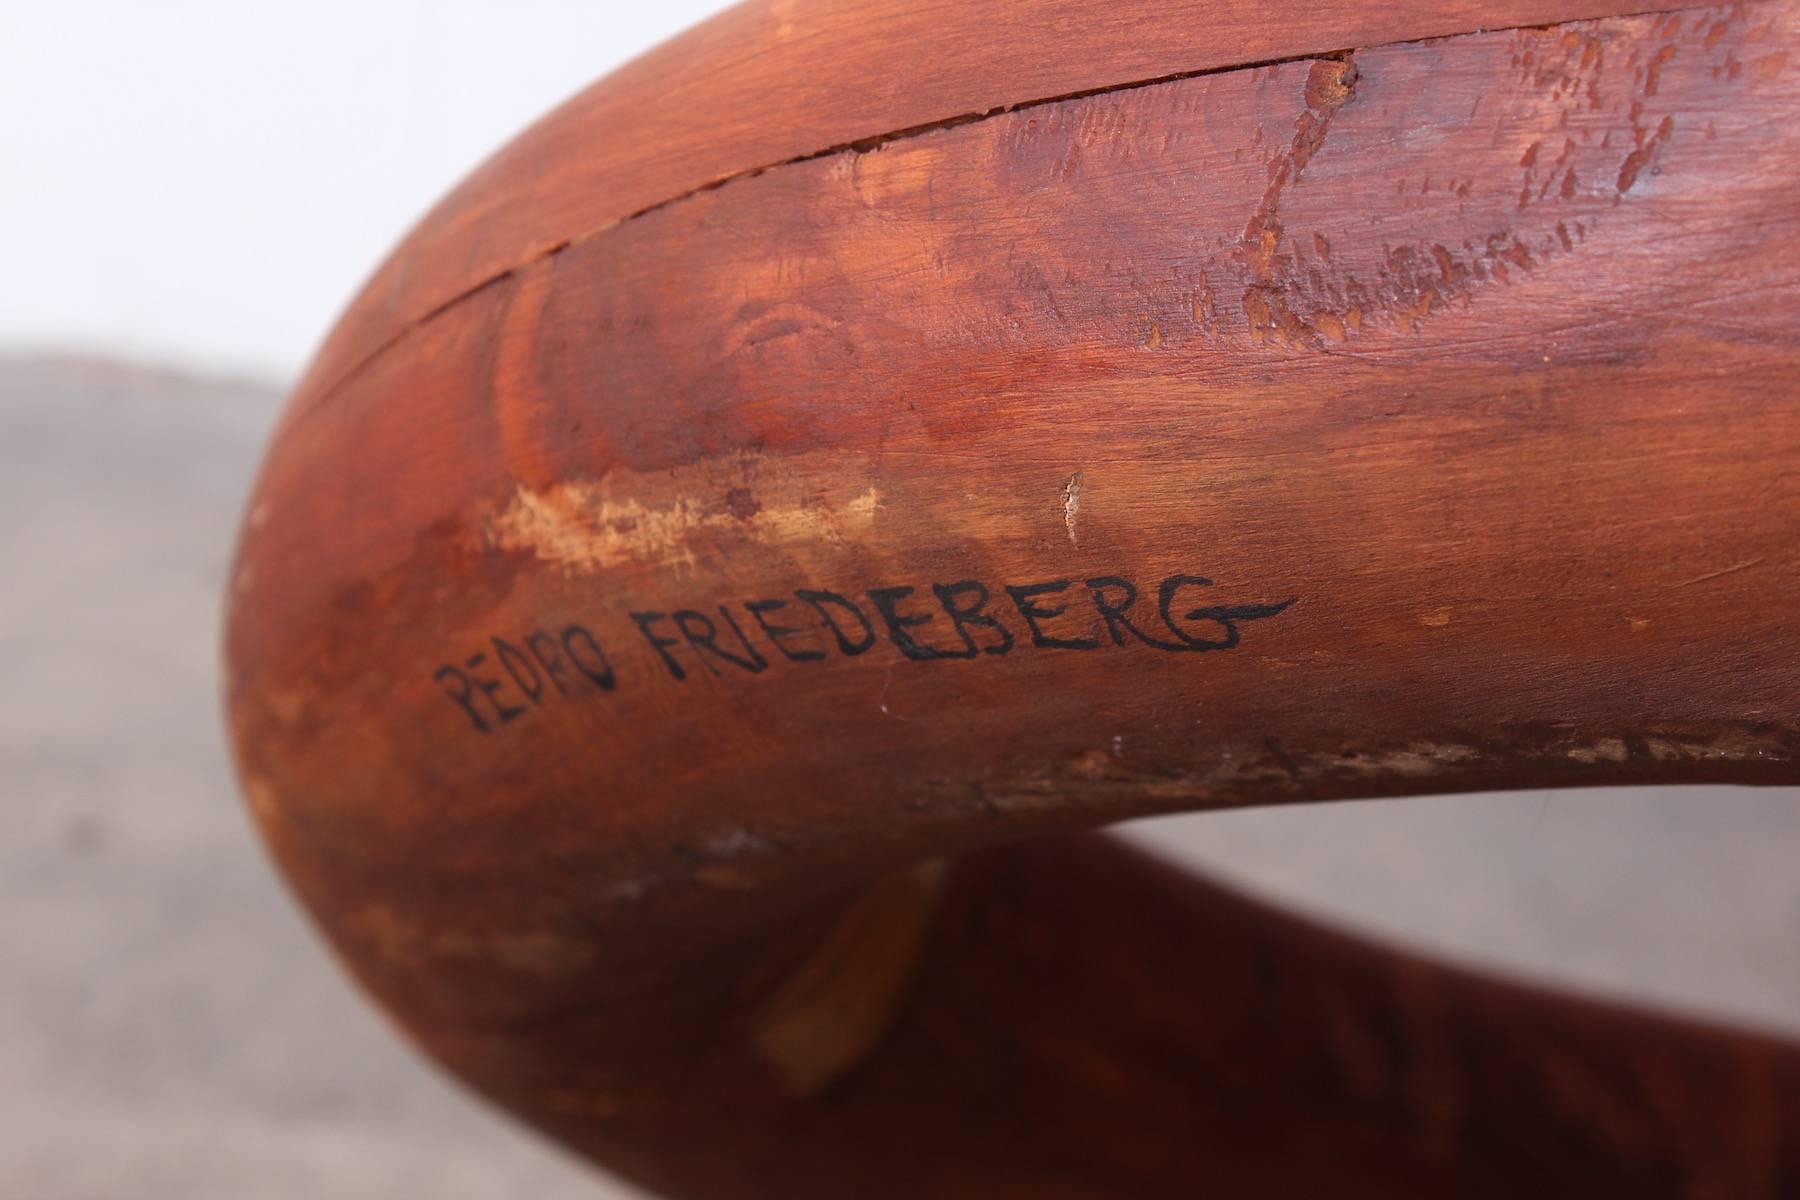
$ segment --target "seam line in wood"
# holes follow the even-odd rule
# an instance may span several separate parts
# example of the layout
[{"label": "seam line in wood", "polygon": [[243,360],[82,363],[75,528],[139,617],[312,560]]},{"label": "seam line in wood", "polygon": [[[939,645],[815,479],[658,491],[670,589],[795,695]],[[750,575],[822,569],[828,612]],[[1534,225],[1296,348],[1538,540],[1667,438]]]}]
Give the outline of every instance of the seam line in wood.
[{"label": "seam line in wood", "polygon": [[295,417],[302,420],[324,408],[358,375],[415,331],[482,292],[571,248],[656,212],[739,181],[786,167],[847,153],[866,154],[895,143],[938,131],[976,124],[995,117],[1064,102],[1132,91],[1186,80],[1313,61],[1347,59],[1361,52],[1446,41],[1475,35],[1530,30],[1546,31],[1571,26],[1704,10],[1718,5],[1684,0],[1596,18],[1479,27],[1453,33],[1391,41],[1190,70],[1018,101],[862,137],[720,176],[571,237],[561,239],[513,265],[467,287],[406,321],[320,390],[317,398]]}]

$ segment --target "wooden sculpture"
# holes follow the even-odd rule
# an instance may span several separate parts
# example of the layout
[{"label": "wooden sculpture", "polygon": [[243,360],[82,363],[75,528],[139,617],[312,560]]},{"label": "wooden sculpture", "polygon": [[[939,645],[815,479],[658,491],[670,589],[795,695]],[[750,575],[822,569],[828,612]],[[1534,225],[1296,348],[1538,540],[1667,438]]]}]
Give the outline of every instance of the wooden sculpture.
[{"label": "wooden sculpture", "polygon": [[226,639],[229,709],[245,791],[280,867],[353,972],[421,1047],[470,1084],[579,1151],[669,1196],[709,1198],[1263,1196],[1800,1196],[1800,1053],[1776,1041],[1557,996],[1405,956],[1268,910],[1083,831],[1142,814],[1290,801],[1621,783],[1800,783],[1800,177],[1800,0],[1700,8],[1622,0],[1033,0],[761,0],[730,11],[602,81],[522,135],[431,213],[355,300],[291,400],[247,512]]}]

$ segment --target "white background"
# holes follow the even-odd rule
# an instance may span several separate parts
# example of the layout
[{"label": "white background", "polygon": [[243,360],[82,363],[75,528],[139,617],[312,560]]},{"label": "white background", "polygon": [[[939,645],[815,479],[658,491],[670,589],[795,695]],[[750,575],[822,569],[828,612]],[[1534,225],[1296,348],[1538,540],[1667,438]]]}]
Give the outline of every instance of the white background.
[{"label": "white background", "polygon": [[97,351],[282,379],[293,376],[366,274],[425,209],[482,158],[542,112],[625,60],[722,7],[716,0],[518,0],[314,0],[294,4],[252,0],[0,0],[0,347]]}]

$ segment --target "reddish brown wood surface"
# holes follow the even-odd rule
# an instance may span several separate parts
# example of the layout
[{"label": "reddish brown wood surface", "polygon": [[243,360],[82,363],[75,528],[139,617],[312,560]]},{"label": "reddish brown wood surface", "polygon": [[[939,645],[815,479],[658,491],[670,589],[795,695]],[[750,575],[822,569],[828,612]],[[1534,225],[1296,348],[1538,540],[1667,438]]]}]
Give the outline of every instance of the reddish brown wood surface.
[{"label": "reddish brown wood surface", "polygon": [[475,290],[632,216],[732,178],[940,123],[968,120],[1010,106],[1184,74],[1467,31],[1678,8],[1671,0],[1335,0],[1276,17],[1258,0],[1161,1],[963,0],[957,3],[870,3],[866,0],[772,0],[739,5],[610,75],[523,134],[441,203],[377,273],[325,346],[296,397],[295,408],[326,394],[407,328]]},{"label": "reddish brown wood surface", "polygon": [[1783,1],[1591,20],[1595,6],[1200,8],[1123,5],[745,7],[627,69],[527,134],[437,210],[355,304],[293,400],[245,522],[227,643],[229,705],[247,793],[282,868],[357,975],[428,1050],[476,1085],[593,1156],[679,1196],[1108,1196],[1251,1192],[1778,1195],[1800,1191],[1799,1062],[1789,1047],[1514,989],[1311,929],[1090,840],[1019,843],[1153,812],[1294,800],[1643,781],[1795,782],[1800,202],[1794,194],[1800,5]]}]

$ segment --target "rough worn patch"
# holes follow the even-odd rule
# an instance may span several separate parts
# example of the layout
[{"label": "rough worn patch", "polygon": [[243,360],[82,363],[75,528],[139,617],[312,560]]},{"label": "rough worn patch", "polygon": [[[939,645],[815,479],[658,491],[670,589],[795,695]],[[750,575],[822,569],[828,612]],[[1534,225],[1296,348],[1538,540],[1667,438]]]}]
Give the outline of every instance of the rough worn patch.
[{"label": "rough worn patch", "polygon": [[693,569],[703,548],[723,540],[742,541],[763,547],[842,542],[871,530],[883,505],[877,488],[816,481],[804,470],[762,469],[762,461],[746,456],[729,464],[710,462],[669,474],[647,476],[618,472],[599,480],[573,480],[538,490],[522,486],[483,519],[483,537],[490,549],[529,553],[574,575],[632,565]]}]

